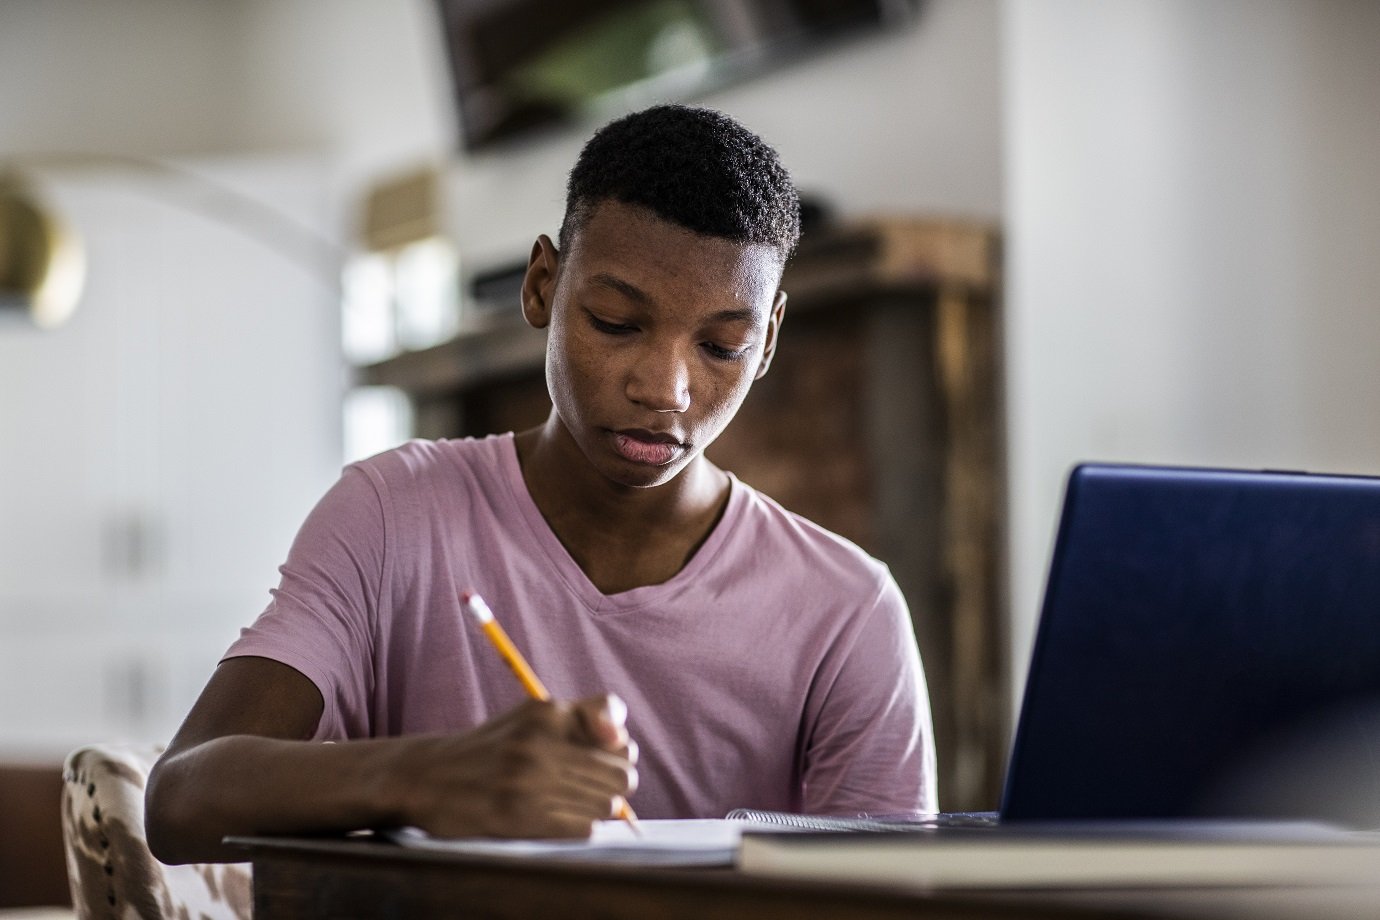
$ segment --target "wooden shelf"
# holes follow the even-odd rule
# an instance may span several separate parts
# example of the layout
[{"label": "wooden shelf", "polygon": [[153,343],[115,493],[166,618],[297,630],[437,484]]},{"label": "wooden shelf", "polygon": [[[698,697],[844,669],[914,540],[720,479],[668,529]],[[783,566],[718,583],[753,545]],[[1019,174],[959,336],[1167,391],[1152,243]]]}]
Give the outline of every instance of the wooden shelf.
[{"label": "wooden shelf", "polygon": [[[969,296],[987,296],[996,286],[996,238],[990,228],[976,223],[926,221],[890,218],[863,220],[831,228],[803,241],[784,275],[782,287],[789,293],[788,315],[885,295],[921,295],[941,288],[962,290]],[[524,324],[515,302],[506,313],[483,315],[457,337],[427,349],[404,353],[355,369],[359,385],[397,386],[417,398],[449,393],[527,373],[544,364],[545,334]]]},{"label": "wooden shelf", "polygon": [[382,385],[399,387],[415,399],[443,398],[487,382],[523,375],[543,365],[545,350],[545,333],[526,326],[514,304],[511,317],[494,317],[481,328],[471,328],[451,340],[427,349],[402,353],[395,357],[357,368],[356,379],[360,385]]}]

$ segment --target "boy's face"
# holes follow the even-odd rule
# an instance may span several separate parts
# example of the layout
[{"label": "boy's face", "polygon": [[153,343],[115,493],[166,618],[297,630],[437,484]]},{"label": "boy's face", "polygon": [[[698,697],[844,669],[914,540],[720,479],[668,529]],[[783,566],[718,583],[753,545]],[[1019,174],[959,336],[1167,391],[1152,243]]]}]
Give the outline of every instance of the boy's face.
[{"label": "boy's face", "polygon": [[546,373],[555,411],[571,440],[598,471],[615,482],[640,488],[670,481],[716,439],[736,413],[754,380],[767,370],[783,315],[785,294],[778,292],[782,263],[773,247],[698,235],[638,207],[609,200],[597,206],[566,252],[559,254],[545,236],[535,245],[523,290],[523,312],[531,325],[549,328]]}]

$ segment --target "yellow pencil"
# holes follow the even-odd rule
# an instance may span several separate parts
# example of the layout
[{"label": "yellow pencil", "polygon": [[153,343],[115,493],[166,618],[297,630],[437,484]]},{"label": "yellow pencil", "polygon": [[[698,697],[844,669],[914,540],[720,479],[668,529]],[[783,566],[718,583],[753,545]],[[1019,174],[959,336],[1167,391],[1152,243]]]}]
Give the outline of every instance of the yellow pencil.
[{"label": "yellow pencil", "polygon": [[[551,698],[549,692],[496,619],[487,604],[478,594],[466,591],[461,594],[461,604],[480,626],[529,695],[538,700],[547,701]],[[637,817],[625,799],[621,799],[617,815],[640,834]]]}]

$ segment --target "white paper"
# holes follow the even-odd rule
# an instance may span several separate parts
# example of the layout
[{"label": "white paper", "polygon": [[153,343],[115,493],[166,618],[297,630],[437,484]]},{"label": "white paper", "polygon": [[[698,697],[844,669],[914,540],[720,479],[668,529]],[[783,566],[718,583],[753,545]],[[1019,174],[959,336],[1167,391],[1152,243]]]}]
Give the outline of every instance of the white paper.
[{"label": "white paper", "polygon": [[652,865],[700,866],[728,866],[734,863],[743,828],[761,828],[747,820],[644,820],[639,822],[640,835],[625,821],[611,820],[596,823],[590,838],[582,841],[478,838],[436,838],[417,828],[404,828],[389,833],[390,838],[406,847],[456,853]]}]

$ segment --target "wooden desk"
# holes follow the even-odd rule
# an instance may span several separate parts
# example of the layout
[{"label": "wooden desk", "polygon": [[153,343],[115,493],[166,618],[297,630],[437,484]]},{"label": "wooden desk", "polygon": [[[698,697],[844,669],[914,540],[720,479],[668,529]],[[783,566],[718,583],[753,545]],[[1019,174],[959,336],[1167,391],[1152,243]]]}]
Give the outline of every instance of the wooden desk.
[{"label": "wooden desk", "polygon": [[1380,916],[1380,889],[1184,889],[1021,892],[934,892],[763,879],[727,870],[653,869],[423,852],[370,841],[274,838],[237,838],[230,842],[246,847],[253,865],[255,917],[260,919],[336,917],[369,918],[393,917],[571,918],[687,920],[790,920],[926,918],[930,920],[971,920],[1108,918],[1250,920],[1345,920]]}]

